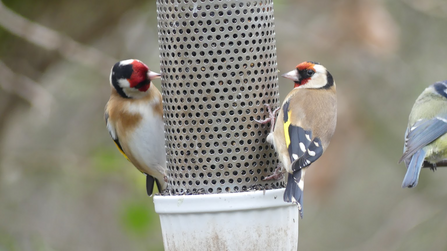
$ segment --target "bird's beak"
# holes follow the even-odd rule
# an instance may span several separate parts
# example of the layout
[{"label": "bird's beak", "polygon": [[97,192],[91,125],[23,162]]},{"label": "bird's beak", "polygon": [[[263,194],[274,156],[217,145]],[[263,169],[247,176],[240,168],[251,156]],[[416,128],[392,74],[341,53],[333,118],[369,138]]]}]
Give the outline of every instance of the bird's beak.
[{"label": "bird's beak", "polygon": [[298,76],[300,75],[298,74],[296,69],[293,70],[288,72],[282,75],[282,77],[284,77],[288,79],[295,81],[293,82],[298,82],[300,81]]},{"label": "bird's beak", "polygon": [[152,80],[158,78],[162,77],[161,76],[161,74],[155,72],[149,71],[148,74],[147,73],[149,79]]}]

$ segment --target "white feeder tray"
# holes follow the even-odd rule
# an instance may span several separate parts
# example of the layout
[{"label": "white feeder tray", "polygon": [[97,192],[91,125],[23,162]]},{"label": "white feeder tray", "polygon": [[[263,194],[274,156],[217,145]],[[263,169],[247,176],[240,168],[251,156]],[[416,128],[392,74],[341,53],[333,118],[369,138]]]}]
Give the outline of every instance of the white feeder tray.
[{"label": "white feeder tray", "polygon": [[274,190],[256,191],[236,193],[169,196],[154,196],[155,211],[159,213],[165,251],[212,250],[246,251],[253,250],[272,250],[276,251],[283,250],[297,250],[298,244],[298,227],[299,215],[297,206],[283,201],[284,188]]}]

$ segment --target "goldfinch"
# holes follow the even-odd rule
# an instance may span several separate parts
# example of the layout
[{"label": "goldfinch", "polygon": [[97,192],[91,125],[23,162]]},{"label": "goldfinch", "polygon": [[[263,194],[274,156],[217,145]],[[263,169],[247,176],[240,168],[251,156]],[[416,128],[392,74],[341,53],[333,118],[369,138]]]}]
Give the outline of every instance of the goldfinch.
[{"label": "goldfinch", "polygon": [[295,69],[281,76],[294,81],[294,88],[286,97],[280,109],[275,123],[275,113],[279,110],[271,111],[268,105],[269,118],[258,122],[264,123],[271,122],[271,131],[266,140],[273,145],[278,155],[279,159],[287,174],[287,183],[284,195],[284,201],[298,204],[301,217],[302,217],[302,205],[304,182],[305,168],[318,159],[323,153],[328,146],[336,127],[337,110],[336,86],[331,74],[327,71],[325,67],[315,62],[308,61],[299,64]]},{"label": "goldfinch", "polygon": [[426,88],[420,95],[415,102],[409,116],[409,120],[405,135],[404,153],[400,160],[406,164],[407,168],[406,174],[401,187],[415,187],[418,183],[420,171],[425,160],[433,165],[432,170],[436,170],[436,163],[441,161],[447,159],[447,80],[433,84]]},{"label": "goldfinch", "polygon": [[110,83],[112,87],[111,96],[105,107],[105,119],[107,128],[118,149],[138,170],[147,175],[146,182],[146,188],[149,196],[153,193],[154,182],[156,183],[159,191],[163,191],[167,187],[166,178],[166,157],[164,141],[164,127],[162,115],[163,110],[162,105],[162,98],[161,94],[158,90],[150,81],[156,78],[160,78],[160,74],[150,71],[148,67],[141,61],[134,59],[119,61],[112,67],[110,77]]}]

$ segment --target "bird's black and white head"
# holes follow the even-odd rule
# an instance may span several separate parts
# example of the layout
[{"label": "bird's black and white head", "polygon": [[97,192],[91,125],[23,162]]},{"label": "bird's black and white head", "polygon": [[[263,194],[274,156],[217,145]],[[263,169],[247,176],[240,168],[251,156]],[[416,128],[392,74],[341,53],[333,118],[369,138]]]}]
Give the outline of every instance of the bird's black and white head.
[{"label": "bird's black and white head", "polygon": [[439,81],[428,87],[424,92],[428,91],[432,93],[434,93],[444,98],[447,98],[447,80],[443,80],[445,81]]},{"label": "bird's black and white head", "polygon": [[300,63],[295,69],[281,76],[293,80],[295,84],[295,88],[312,88],[316,89],[325,88],[330,88],[335,85],[334,81],[331,74],[327,71],[325,67],[318,63],[310,61]]},{"label": "bird's black and white head", "polygon": [[119,95],[125,98],[139,98],[144,97],[147,93],[150,87],[152,80],[156,78],[160,78],[160,74],[150,71],[148,67],[144,63],[139,60],[133,59],[129,59],[118,62],[112,67],[110,77],[110,83],[115,89]]}]

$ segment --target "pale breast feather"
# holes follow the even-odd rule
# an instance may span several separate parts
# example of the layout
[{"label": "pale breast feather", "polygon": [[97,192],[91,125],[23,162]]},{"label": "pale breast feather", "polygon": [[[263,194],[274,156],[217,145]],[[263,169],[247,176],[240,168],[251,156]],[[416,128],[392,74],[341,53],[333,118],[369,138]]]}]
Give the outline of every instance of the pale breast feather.
[{"label": "pale breast feather", "polygon": [[153,109],[149,109],[139,102],[138,104],[131,105],[129,111],[136,112],[142,116],[142,120],[130,137],[129,146],[132,150],[133,156],[138,162],[145,165],[146,170],[149,174],[154,175],[150,168],[156,168],[162,173],[164,172],[163,167],[165,166],[166,156],[164,142],[164,127],[162,118],[159,114],[155,113]]}]

